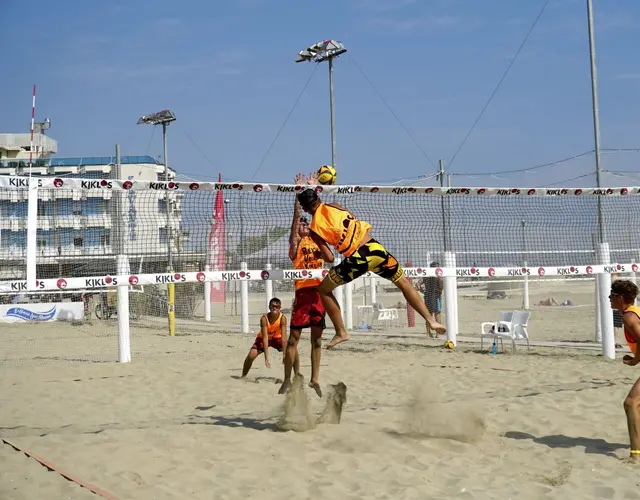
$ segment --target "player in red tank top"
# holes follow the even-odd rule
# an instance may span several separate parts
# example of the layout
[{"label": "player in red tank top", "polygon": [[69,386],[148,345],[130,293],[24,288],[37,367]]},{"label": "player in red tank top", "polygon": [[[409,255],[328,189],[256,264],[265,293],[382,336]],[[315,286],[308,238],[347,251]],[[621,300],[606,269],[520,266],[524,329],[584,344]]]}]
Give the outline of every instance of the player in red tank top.
[{"label": "player in red tank top", "polygon": [[[612,308],[618,311],[622,316],[625,338],[634,355],[625,355],[622,362],[629,366],[634,366],[640,363],[640,350],[634,348],[640,341],[640,308],[634,305],[639,292],[637,285],[629,280],[617,280],[612,283],[609,297]],[[640,462],[640,378],[634,384],[623,402],[626,415],[631,448],[630,453],[630,458]]]},{"label": "player in red tank top", "polygon": [[[323,397],[319,381],[319,375],[321,352],[321,339],[325,325],[325,308],[317,289],[322,279],[308,279],[296,280],[294,284],[295,292],[290,324],[290,334],[285,350],[285,367],[284,380],[279,390],[280,395],[286,393],[291,385],[291,372],[293,367],[297,375],[299,369],[293,364],[298,355],[297,346],[303,328],[310,328],[311,334],[311,375],[309,386],[314,389],[318,396]],[[321,269],[324,265],[324,260],[318,247],[309,236],[309,223],[303,216],[301,207],[296,196],[294,202],[294,210],[289,243],[289,255],[295,269]],[[315,184],[317,180],[312,172],[306,180],[304,175],[300,173],[295,176],[294,181],[295,185]]]},{"label": "player in red tank top", "polygon": [[264,353],[265,357],[265,367],[271,368],[269,353],[269,347],[274,348],[282,353],[284,344],[286,346],[287,338],[287,318],[281,312],[281,300],[275,297],[269,301],[269,313],[262,316],[260,322],[261,331],[256,337],[254,342],[243,364],[242,378],[246,377],[254,361],[260,354]]}]

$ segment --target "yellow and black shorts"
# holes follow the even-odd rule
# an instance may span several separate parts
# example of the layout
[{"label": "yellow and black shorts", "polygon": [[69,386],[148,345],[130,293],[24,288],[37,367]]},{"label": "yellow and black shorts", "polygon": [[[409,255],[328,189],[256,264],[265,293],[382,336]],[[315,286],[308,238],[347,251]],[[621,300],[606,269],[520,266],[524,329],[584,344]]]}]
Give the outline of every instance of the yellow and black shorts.
[{"label": "yellow and black shorts", "polygon": [[352,281],[369,271],[374,273],[381,277],[389,280],[394,283],[404,276],[403,270],[398,262],[380,243],[372,239],[361,247],[335,267],[332,267],[328,274],[329,279],[338,287]]}]

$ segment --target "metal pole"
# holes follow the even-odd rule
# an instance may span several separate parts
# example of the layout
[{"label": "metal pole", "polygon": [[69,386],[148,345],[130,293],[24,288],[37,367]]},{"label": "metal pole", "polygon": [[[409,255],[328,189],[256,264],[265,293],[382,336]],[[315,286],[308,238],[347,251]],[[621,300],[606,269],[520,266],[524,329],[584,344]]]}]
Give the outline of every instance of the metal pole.
[{"label": "metal pole", "polygon": [[[445,205],[444,194],[441,197],[441,207],[442,223],[443,239],[444,251],[446,252],[448,249],[448,242],[446,224]],[[440,184],[441,188],[444,188],[444,160],[440,158],[439,163],[439,174]]]},{"label": "metal pole", "polygon": [[[447,226],[448,242],[450,247],[449,250],[453,249],[452,226],[452,217],[451,213],[452,209],[452,197],[447,197]],[[447,187],[450,188],[451,186],[451,174],[447,174]]]},{"label": "metal pole", "polygon": [[[112,244],[113,252],[116,256],[124,253],[123,244],[123,230],[122,226],[123,220],[122,192],[117,192],[115,198],[115,205],[113,226],[115,230]],[[113,170],[112,178],[116,180],[121,179],[121,166],[120,145],[116,143],[115,155],[116,153],[115,164]]]},{"label": "metal pole", "polygon": [[[600,134],[599,119],[598,100],[597,73],[596,56],[594,30],[593,11],[592,0],[587,0],[588,29],[589,37],[590,56],[591,78],[592,96],[593,118],[595,150],[596,172],[596,179],[597,187],[601,188],[600,144]],[[599,242],[604,242],[604,227],[602,215],[602,202],[601,197],[597,196],[597,216],[598,234]]]},{"label": "metal pole", "polygon": [[526,259],[527,261],[526,254],[526,235],[525,230],[526,222],[523,218],[521,221],[522,231],[522,258],[523,264],[526,264]]},{"label": "metal pole", "polygon": [[332,167],[336,168],[336,150],[335,127],[334,102],[333,70],[333,58],[329,57],[328,61],[329,73],[330,100],[330,112],[331,134]]},{"label": "metal pole", "polygon": [[[173,273],[172,236],[170,202],[170,192],[167,188],[165,198],[167,217],[166,216],[167,230],[168,263],[167,268],[168,273]],[[175,335],[175,283],[167,283],[167,299],[168,319],[169,333],[171,337]],[[167,155],[167,122],[163,122],[163,137],[164,159],[164,170],[165,182],[169,182],[169,173]]]},{"label": "metal pole", "polygon": [[[173,263],[172,240],[172,236],[170,202],[170,193],[168,189],[166,191],[166,210],[167,218],[166,216],[167,230],[168,254],[168,261],[167,272],[173,272]],[[167,156],[167,122],[162,122],[163,130],[163,137],[164,159],[164,172],[165,182],[169,182],[169,172]]]}]

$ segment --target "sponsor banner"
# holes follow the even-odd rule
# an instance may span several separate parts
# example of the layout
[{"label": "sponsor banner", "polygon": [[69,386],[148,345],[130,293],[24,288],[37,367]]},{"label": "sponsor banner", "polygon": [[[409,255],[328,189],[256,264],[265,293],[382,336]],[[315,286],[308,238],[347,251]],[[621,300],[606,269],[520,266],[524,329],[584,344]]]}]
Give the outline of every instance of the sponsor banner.
[{"label": "sponsor banner", "polygon": [[28,303],[22,304],[0,305],[0,322],[39,322],[60,320],[69,321],[74,320],[81,321],[84,317],[84,302],[62,302],[60,303]]},{"label": "sponsor banner", "polygon": [[[96,289],[121,286],[150,285],[159,285],[201,282],[257,281],[266,280],[287,281],[304,279],[323,278],[328,274],[329,269],[299,270],[271,269],[273,270],[251,270],[243,271],[237,270],[202,272],[148,274],[114,276],[100,276],[76,278],[58,278],[37,280],[35,290]],[[532,267],[508,267],[434,268],[426,266],[404,268],[404,273],[407,278],[435,277],[453,277],[464,278],[487,277],[586,276],[598,274],[629,273],[636,273],[640,271],[640,264],[626,264]],[[0,281],[0,292],[28,293],[26,281]],[[366,272],[365,277],[375,276],[374,272]]]},{"label": "sponsor banner", "polygon": [[[468,188],[463,187],[385,186],[334,185],[330,186],[302,186],[282,184],[232,182],[202,182],[180,181],[155,182],[134,180],[92,179],[73,179],[48,177],[35,179],[39,187],[57,189],[104,190],[147,190],[163,192],[168,191],[234,191],[267,192],[298,193],[307,187],[311,187],[320,192],[341,195],[349,195],[361,193],[380,193],[411,196],[421,195],[452,196],[508,196],[512,197],[549,196],[624,196],[640,194],[640,187],[582,188],[503,188],[480,187]],[[28,187],[28,177],[0,176],[0,188],[18,189]]]}]

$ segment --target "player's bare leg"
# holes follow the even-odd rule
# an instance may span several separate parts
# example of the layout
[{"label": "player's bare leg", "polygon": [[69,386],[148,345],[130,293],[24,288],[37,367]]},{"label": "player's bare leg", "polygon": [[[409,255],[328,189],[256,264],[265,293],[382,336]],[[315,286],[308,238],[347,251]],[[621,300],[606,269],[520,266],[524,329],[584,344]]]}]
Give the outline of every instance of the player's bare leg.
[{"label": "player's bare leg", "polygon": [[330,349],[349,340],[350,337],[347,331],[343,321],[339,305],[335,297],[332,292],[337,287],[327,275],[318,288],[319,293],[327,313],[333,324],[336,331],[336,333],[327,346],[327,349]]},{"label": "player's bare leg", "polygon": [[252,365],[254,361],[260,353],[259,353],[257,349],[252,348],[249,352],[245,360],[243,365],[242,378],[245,378],[250,370]]},{"label": "player's bare leg", "polygon": [[321,354],[321,350],[323,329],[319,326],[311,326],[311,378],[309,383],[309,387],[315,390],[318,396],[322,398],[322,393],[319,381],[319,377]]},{"label": "player's bare leg", "polygon": [[631,448],[630,459],[634,461],[640,461],[640,378],[634,385],[627,396],[624,401],[624,409],[626,414]]},{"label": "player's bare leg", "polygon": [[291,373],[293,368],[295,374],[299,374],[299,359],[297,346],[302,331],[298,329],[291,329],[288,340],[284,361],[284,380],[278,392],[279,394],[283,394],[287,392],[291,386]]},{"label": "player's bare leg", "polygon": [[404,276],[394,283],[402,292],[407,301],[425,320],[427,322],[427,326],[438,334],[446,334],[446,328],[433,318],[427,307],[419,293]]}]

